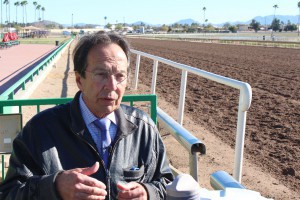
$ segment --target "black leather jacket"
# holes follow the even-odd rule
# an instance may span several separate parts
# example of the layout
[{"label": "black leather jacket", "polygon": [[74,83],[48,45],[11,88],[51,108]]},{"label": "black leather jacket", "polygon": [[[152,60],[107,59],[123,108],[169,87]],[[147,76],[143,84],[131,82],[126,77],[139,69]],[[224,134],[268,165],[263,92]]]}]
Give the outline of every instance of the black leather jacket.
[{"label": "black leather jacket", "polygon": [[[10,200],[14,199],[21,200],[33,200],[37,199],[44,200],[51,200],[60,199],[54,184],[58,171],[92,166],[96,161],[100,161],[100,170],[91,176],[96,178],[106,184],[108,194],[107,199],[116,199],[117,193],[116,183],[120,181],[125,182],[135,181],[141,183],[148,191],[149,199],[165,199],[166,195],[165,185],[174,179],[166,155],[165,149],[158,131],[154,123],[151,118],[140,110],[122,104],[116,111],[116,116],[120,122],[116,138],[110,150],[108,169],[103,168],[103,161],[97,151],[96,145],[93,140],[83,120],[79,106],[79,91],[72,102],[62,105],[40,112],[29,121],[13,142],[13,153],[10,159],[10,165],[5,180],[0,187],[0,200]],[[139,170],[133,171],[129,169],[133,166],[138,166]]]}]

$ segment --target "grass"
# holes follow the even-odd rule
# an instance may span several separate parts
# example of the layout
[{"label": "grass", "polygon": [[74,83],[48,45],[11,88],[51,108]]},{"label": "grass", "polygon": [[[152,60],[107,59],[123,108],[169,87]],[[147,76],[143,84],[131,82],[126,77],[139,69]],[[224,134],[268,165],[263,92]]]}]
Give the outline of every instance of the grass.
[{"label": "grass", "polygon": [[64,41],[69,39],[69,37],[61,36],[54,37],[52,36],[48,36],[47,38],[41,37],[43,38],[21,38],[17,39],[19,40],[21,44],[53,44],[55,45],[57,40],[60,44],[61,43]]}]

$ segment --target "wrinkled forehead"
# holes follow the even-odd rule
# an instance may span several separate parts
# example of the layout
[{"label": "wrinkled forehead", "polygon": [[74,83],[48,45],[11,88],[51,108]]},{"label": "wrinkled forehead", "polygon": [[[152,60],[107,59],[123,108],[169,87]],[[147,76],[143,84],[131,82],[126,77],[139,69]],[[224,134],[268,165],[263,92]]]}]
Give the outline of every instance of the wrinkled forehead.
[{"label": "wrinkled forehead", "polygon": [[122,48],[116,44],[111,44],[107,45],[98,45],[93,48],[89,51],[87,59],[88,63],[88,66],[92,65],[107,65],[123,67],[127,68],[127,63],[128,63],[126,55]]}]

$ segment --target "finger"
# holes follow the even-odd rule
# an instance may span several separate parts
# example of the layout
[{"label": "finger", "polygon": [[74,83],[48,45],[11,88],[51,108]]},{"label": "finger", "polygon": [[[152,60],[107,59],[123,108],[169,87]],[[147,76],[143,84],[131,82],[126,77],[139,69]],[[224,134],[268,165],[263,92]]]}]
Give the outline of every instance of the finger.
[{"label": "finger", "polygon": [[78,184],[76,187],[76,192],[82,194],[90,195],[101,196],[105,196],[107,195],[107,191],[105,189],[97,187],[93,187],[82,184]]},{"label": "finger", "polygon": [[87,194],[83,193],[77,193],[75,197],[76,199],[91,200],[101,200],[106,198],[106,196],[92,195]]},{"label": "finger", "polygon": [[117,185],[118,189],[123,190],[131,190],[135,188],[136,187],[138,186],[136,184],[138,183],[132,182],[131,182],[127,184],[119,183],[117,183]]},{"label": "finger", "polygon": [[99,168],[99,162],[95,162],[95,164],[93,166],[85,168],[82,168],[82,170],[83,171],[79,172],[85,175],[91,175],[97,172]]},{"label": "finger", "polygon": [[88,186],[97,187],[101,189],[106,189],[106,185],[102,182],[92,177],[86,176],[83,179],[82,177],[81,183]]},{"label": "finger", "polygon": [[144,187],[141,185],[135,182],[131,182],[127,184],[122,184],[118,183],[117,186],[120,190],[119,194],[118,192],[118,197],[120,200],[123,199],[132,199],[139,198],[143,199],[147,197],[147,193]]}]

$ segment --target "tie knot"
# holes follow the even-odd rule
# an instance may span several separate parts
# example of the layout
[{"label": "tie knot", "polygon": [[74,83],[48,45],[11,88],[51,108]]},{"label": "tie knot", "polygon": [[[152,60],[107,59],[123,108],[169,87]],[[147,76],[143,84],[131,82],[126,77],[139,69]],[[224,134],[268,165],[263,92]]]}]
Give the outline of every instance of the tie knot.
[{"label": "tie knot", "polygon": [[109,130],[109,128],[111,121],[107,118],[101,118],[103,119],[98,119],[94,121],[95,125],[99,128],[100,128],[100,130],[104,132]]}]

